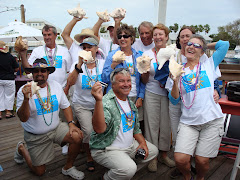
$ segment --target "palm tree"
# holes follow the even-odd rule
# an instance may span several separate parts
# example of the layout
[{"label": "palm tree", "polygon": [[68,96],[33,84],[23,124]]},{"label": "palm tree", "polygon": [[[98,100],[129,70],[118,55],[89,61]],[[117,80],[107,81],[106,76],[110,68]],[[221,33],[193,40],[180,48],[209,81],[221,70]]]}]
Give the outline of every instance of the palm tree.
[{"label": "palm tree", "polygon": [[205,24],[207,25],[204,25],[204,30],[206,34],[208,34],[210,30],[210,28],[209,24]]}]

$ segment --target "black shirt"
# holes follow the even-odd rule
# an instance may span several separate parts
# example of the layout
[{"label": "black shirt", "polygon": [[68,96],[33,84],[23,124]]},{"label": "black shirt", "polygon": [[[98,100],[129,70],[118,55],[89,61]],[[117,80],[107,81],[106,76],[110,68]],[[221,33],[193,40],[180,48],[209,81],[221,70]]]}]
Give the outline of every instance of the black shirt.
[{"label": "black shirt", "polygon": [[19,67],[19,66],[14,57],[9,53],[4,53],[0,51],[0,80],[14,80],[15,78],[14,74],[14,70]]}]

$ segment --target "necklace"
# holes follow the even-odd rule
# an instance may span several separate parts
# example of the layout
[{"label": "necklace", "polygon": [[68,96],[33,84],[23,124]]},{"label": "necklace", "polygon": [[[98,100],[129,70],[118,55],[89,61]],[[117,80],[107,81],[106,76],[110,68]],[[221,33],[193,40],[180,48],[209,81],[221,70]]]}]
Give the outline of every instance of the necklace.
[{"label": "necklace", "polygon": [[47,101],[45,102],[43,102],[43,100],[40,95],[38,91],[37,92],[36,94],[37,96],[38,101],[41,106],[41,109],[44,121],[47,126],[50,126],[52,123],[53,114],[53,110],[52,109],[51,118],[50,124],[49,122],[48,124],[45,118],[43,109],[48,112],[49,111],[50,111],[52,107],[50,102],[51,96],[51,92],[50,87],[47,82]]},{"label": "necklace", "polygon": [[127,98],[128,104],[129,106],[131,111],[131,115],[129,117],[123,109],[120,103],[119,103],[117,98],[115,98],[116,101],[120,109],[124,114],[126,118],[127,124],[129,127],[133,127],[132,126],[134,122],[133,118],[134,120],[133,112],[128,99]]},{"label": "necklace", "polygon": [[48,52],[46,45],[45,44],[45,49],[44,47],[46,58],[47,56],[47,62],[50,66],[54,66],[55,68],[56,64],[56,58],[57,48],[57,44],[55,47],[54,55],[51,57],[50,58],[47,52]]},{"label": "necklace", "polygon": [[158,68],[159,65],[157,59],[157,50],[155,46],[154,51],[155,49],[154,53],[157,66]]},{"label": "necklace", "polygon": [[[132,56],[133,66],[133,70],[134,71],[130,70],[129,66],[128,66],[126,61],[124,61],[127,67],[127,68],[131,74],[131,75],[135,75],[136,71],[135,61],[135,57],[132,51]],[[132,68],[131,67],[131,69],[132,69]]]},{"label": "necklace", "polygon": [[[194,92],[194,96],[192,100],[192,101],[189,106],[186,105],[183,97],[182,88],[182,83],[183,79],[181,75],[180,80],[180,93],[181,99],[183,103],[184,106],[188,109],[190,109],[193,105],[196,95],[197,90],[197,86],[199,78],[201,66],[200,62],[199,61],[197,68],[196,77],[195,84],[192,84],[190,85],[195,87]],[[184,67],[184,69],[186,65],[185,63]],[[188,85],[190,84],[184,83]],[[200,65],[200,69],[199,67]]]},{"label": "necklace", "polygon": [[84,64],[88,79],[89,79],[89,84],[91,88],[95,83],[96,82],[98,81],[99,72],[98,65],[98,60],[95,61],[96,71],[96,76],[94,79],[93,77],[89,71],[89,70],[86,65],[87,64]]}]

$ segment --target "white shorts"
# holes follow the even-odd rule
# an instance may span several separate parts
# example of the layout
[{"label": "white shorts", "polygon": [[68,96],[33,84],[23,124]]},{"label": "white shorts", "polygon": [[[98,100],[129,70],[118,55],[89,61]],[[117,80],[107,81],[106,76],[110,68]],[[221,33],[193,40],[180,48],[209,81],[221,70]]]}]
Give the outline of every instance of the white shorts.
[{"label": "white shorts", "polygon": [[176,141],[175,152],[177,152],[187,154],[193,156],[193,154],[204,157],[212,158],[217,156],[219,148],[224,132],[224,119],[222,118],[218,118],[207,123],[200,125],[187,125],[180,122],[178,128],[177,138]]}]

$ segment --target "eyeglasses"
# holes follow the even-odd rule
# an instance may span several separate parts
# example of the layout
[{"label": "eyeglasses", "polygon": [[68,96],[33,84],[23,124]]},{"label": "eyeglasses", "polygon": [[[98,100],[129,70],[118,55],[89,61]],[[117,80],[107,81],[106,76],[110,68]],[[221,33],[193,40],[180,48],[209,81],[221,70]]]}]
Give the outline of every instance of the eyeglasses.
[{"label": "eyeglasses", "polygon": [[47,69],[35,69],[34,68],[33,73],[39,73],[39,71],[42,73],[46,73],[47,71]]},{"label": "eyeglasses", "polygon": [[196,43],[189,42],[188,41],[187,46],[191,46],[192,45],[196,48],[202,48],[202,46],[200,44]]},{"label": "eyeglasses", "polygon": [[131,35],[127,35],[125,34],[123,35],[118,35],[117,38],[120,39],[123,37],[125,39],[131,37]]}]

